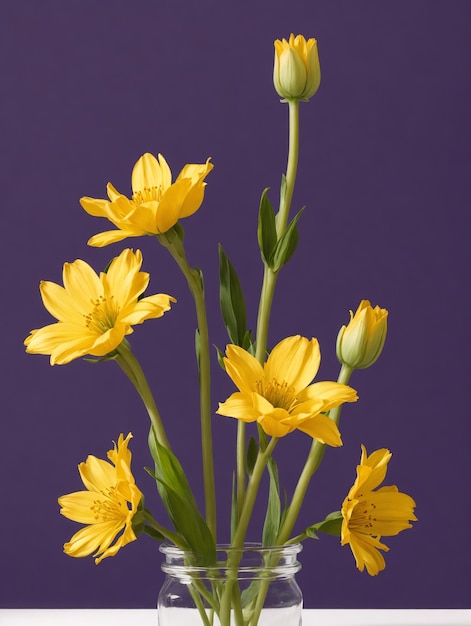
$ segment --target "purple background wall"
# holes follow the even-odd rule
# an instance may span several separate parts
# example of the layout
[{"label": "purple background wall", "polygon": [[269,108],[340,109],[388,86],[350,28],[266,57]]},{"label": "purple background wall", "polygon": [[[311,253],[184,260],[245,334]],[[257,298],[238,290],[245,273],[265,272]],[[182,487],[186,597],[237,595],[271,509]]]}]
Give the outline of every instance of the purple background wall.
[{"label": "purple background wall", "polygon": [[[382,358],[372,370],[357,373],[352,380],[362,399],[344,412],[341,426],[345,447],[330,451],[310,489],[300,524],[309,524],[338,507],[353,479],[361,442],[371,449],[387,446],[394,452],[388,479],[416,498],[419,521],[412,530],[390,539],[386,570],[375,578],[357,572],[350,552],[331,537],[305,544],[299,578],[308,607],[465,607],[470,605],[469,534],[469,328],[470,66],[469,25],[471,7],[468,1],[317,1],[265,2],[169,1],[13,0],[1,3],[0,37],[3,90],[1,124],[3,338],[2,342],[1,563],[0,605],[6,607],[154,607],[162,578],[157,546],[146,536],[96,567],[91,559],[72,559],[62,554],[62,545],[79,526],[59,516],[56,497],[81,488],[76,465],[90,453],[102,456],[119,433],[133,431],[134,471],[156,515],[163,513],[143,466],[150,462],[146,448],[147,418],[138,398],[113,362],[94,366],[82,361],[51,369],[46,357],[24,355],[22,342],[29,330],[51,321],[39,300],[39,280],[61,281],[62,262],[83,258],[98,270],[125,246],[118,244],[103,250],[86,247],[87,238],[102,229],[102,222],[86,215],[77,202],[82,195],[102,197],[108,180],[129,193],[131,166],[144,151],[163,152],[176,174],[185,163],[214,158],[203,208],[185,224],[189,258],[205,271],[212,342],[222,347],[226,340],[217,305],[217,242],[222,242],[240,274],[253,326],[261,272],[255,234],[259,194],[269,185],[275,198],[286,157],[287,111],[272,88],[273,39],[298,32],[318,38],[323,77],[320,91],[309,104],[301,104],[301,154],[294,208],[306,204],[298,253],[280,277],[270,338],[272,343],[294,333],[319,337],[322,353],[320,379],[336,379],[335,341],[337,330],[363,297],[390,309],[390,332]],[[194,313],[184,282],[164,250],[149,237],[127,243],[144,251],[144,268],[152,273],[151,292],[169,292],[179,299],[172,312],[135,330],[131,343],[151,378],[171,439],[201,497],[196,376],[193,355]],[[214,416],[221,529],[227,527],[235,420]],[[291,489],[309,445],[307,436],[294,434],[280,444],[283,483]],[[232,391],[232,385],[214,363],[214,407]]]}]

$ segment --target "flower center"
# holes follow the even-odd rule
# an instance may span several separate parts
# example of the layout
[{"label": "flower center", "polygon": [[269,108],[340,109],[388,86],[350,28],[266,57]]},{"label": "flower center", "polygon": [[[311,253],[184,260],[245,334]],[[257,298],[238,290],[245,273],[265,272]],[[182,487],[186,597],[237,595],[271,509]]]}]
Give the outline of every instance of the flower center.
[{"label": "flower center", "polygon": [[101,296],[95,300],[90,300],[93,307],[92,311],[86,315],[84,315],[86,327],[92,332],[96,334],[103,334],[114,327],[119,312],[119,308],[114,299],[113,295],[107,297]]},{"label": "flower center", "polygon": [[376,506],[374,503],[370,503],[365,499],[360,501],[355,505],[349,525],[352,528],[363,529],[364,532],[371,534],[370,530],[373,526],[373,522],[376,522],[375,512]]},{"label": "flower center", "polygon": [[142,189],[135,192],[132,197],[133,201],[137,204],[142,204],[146,202],[155,201],[160,201],[162,194],[162,190],[160,186],[155,186],[151,187],[146,187]]},{"label": "flower center", "polygon": [[95,520],[103,522],[113,520],[126,518],[129,510],[127,506],[124,505],[123,500],[116,491],[116,487],[110,487],[106,492],[102,492],[105,499],[96,499],[90,509],[94,512]]},{"label": "flower center", "polygon": [[289,387],[287,382],[283,381],[281,383],[275,379],[269,382],[259,381],[258,385],[260,393],[276,408],[282,408],[289,412],[293,407],[297,399],[294,387]]}]

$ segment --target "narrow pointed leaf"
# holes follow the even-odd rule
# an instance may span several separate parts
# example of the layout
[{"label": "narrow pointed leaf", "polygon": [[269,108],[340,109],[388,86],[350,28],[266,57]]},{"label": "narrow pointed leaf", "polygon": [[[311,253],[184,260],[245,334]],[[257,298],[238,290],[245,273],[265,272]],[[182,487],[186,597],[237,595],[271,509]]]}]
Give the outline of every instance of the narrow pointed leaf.
[{"label": "narrow pointed leaf", "polygon": [[259,448],[258,444],[255,438],[251,436],[247,448],[247,452],[246,467],[248,475],[251,476],[258,456]]},{"label": "narrow pointed leaf", "polygon": [[281,505],[278,472],[277,466],[275,461],[272,456],[268,462],[268,468],[270,480],[268,503],[262,537],[262,544],[265,546],[269,546],[274,545],[280,528],[281,510]]},{"label": "narrow pointed leaf", "polygon": [[204,519],[201,515],[182,467],[174,454],[158,442],[151,427],[149,435],[149,446],[155,465],[154,477],[157,483],[158,490],[168,514],[174,525],[177,532],[183,537],[199,560],[202,565],[214,563],[216,556],[215,544],[211,533]]},{"label": "narrow pointed leaf", "polygon": [[231,342],[236,345],[242,346],[246,330],[246,309],[242,289],[236,271],[230,262],[221,245],[219,245],[219,250],[220,306],[223,319]]},{"label": "narrow pointed leaf", "polygon": [[317,533],[320,532],[335,536],[340,537],[343,517],[340,511],[336,511],[329,514],[324,520],[313,525],[305,529],[304,533],[308,538],[318,539]]},{"label": "narrow pointed leaf", "polygon": [[274,250],[277,243],[277,236],[275,218],[275,214],[272,206],[267,194],[269,188],[265,188],[261,197],[259,210],[257,234],[260,251],[265,264],[269,265]]},{"label": "narrow pointed leaf", "polygon": [[270,265],[276,273],[291,257],[296,249],[298,243],[299,235],[297,227],[297,223],[304,209],[301,209],[292,220],[283,234],[278,241],[278,242],[270,260]]}]

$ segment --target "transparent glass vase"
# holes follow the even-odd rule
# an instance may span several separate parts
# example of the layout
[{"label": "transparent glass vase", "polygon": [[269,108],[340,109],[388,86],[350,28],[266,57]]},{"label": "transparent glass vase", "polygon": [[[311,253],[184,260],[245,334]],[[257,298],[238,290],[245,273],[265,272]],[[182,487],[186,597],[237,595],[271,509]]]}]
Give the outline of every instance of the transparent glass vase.
[{"label": "transparent glass vase", "polygon": [[296,557],[303,547],[299,544],[279,547],[263,547],[257,544],[245,544],[240,550],[222,544],[217,547],[217,559],[214,565],[201,567],[192,553],[164,544],[159,549],[166,556],[162,568],[166,577],[158,598],[158,626],[300,626],[302,622],[302,593],[294,577],[301,567]]}]

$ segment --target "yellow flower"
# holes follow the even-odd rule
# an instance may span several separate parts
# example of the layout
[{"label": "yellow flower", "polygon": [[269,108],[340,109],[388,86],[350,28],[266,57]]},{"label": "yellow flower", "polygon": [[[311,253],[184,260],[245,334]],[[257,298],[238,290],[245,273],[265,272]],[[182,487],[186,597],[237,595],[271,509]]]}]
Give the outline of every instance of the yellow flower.
[{"label": "yellow flower", "polygon": [[125,440],[121,433],[116,446],[106,454],[111,463],[90,455],[84,463],[80,463],[78,467],[81,478],[87,490],[64,495],[58,499],[62,515],[69,519],[87,525],[76,533],[64,547],[65,554],[75,557],[85,557],[93,553],[97,565],[105,557],[113,556],[126,544],[137,539],[132,527],[132,521],[142,497],[140,490],[136,487],[134,478],[131,472],[131,453],[128,449],[128,444],[133,435],[129,433]]},{"label": "yellow flower", "polygon": [[357,468],[357,477],[342,505],[342,514],[343,518],[341,534],[341,545],[350,544],[358,569],[363,572],[365,565],[369,575],[376,575],[385,568],[385,562],[380,550],[386,551],[390,549],[380,541],[381,536],[390,536],[397,535],[400,531],[413,526],[408,522],[418,520],[414,514],[415,502],[411,497],[398,491],[397,486],[386,486],[376,489],[383,481],[386,475],[387,465],[392,455],[388,449],[379,449],[368,456],[365,448],[362,444],[362,452],[360,464]]},{"label": "yellow flower", "polygon": [[373,309],[368,300],[362,300],[355,314],[350,310],[350,321],[348,326],[342,326],[337,337],[337,356],[339,361],[353,368],[366,368],[372,365],[380,356],[386,340],[388,311],[377,306]]},{"label": "yellow flower", "polygon": [[314,95],[319,88],[321,76],[317,46],[317,42],[313,37],[306,41],[305,36],[291,34],[289,40],[284,39],[275,41],[274,73],[273,77],[275,89],[280,96],[286,100],[297,99],[306,101]]},{"label": "yellow flower", "polygon": [[355,401],[357,397],[356,392],[348,386],[334,382],[321,382],[310,384],[317,372],[320,362],[320,352],[317,339],[309,339],[297,335],[283,340],[274,347],[263,367],[250,353],[235,345],[228,345],[224,362],[228,374],[240,391],[231,395],[224,403],[220,403],[217,413],[247,422],[257,421],[268,435],[275,437],[282,437],[297,429],[324,443],[334,446],[341,445],[340,433],[335,423],[324,413],[345,402]]},{"label": "yellow flower", "polygon": [[107,273],[102,273],[98,276],[88,264],[79,259],[72,263],[65,263],[63,270],[63,287],[52,282],[42,281],[40,285],[41,296],[45,307],[59,322],[32,331],[25,341],[27,353],[42,354],[50,354],[50,364],[64,364],[85,355],[104,356],[116,349],[125,336],[133,332],[132,325],[142,323],[147,319],[160,317],[170,309],[170,302],[175,302],[174,298],[165,294],[159,294],[137,299],[145,290],[149,282],[149,274],[139,271],[142,264],[142,254],[138,249],[135,253],[130,249],[125,249],[118,257],[114,258]]},{"label": "yellow flower", "polygon": [[132,200],[121,194],[108,182],[107,189],[109,200],[104,200],[84,197],[79,201],[86,212],[93,216],[105,217],[119,229],[100,233],[94,236],[88,241],[89,245],[100,247],[131,237],[161,234],[173,227],[179,219],[190,216],[197,211],[203,201],[205,185],[204,179],[213,168],[209,158],[205,164],[186,164],[173,184],[170,168],[161,153],[156,159],[152,154],[146,153],[135,164],[132,174]]}]

